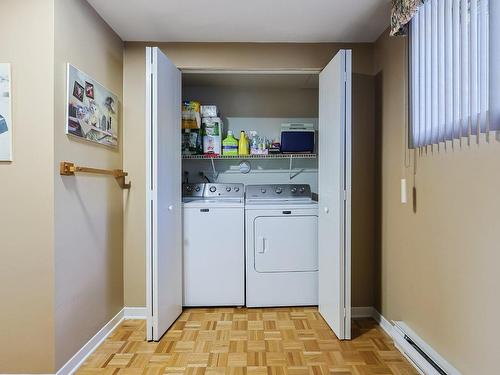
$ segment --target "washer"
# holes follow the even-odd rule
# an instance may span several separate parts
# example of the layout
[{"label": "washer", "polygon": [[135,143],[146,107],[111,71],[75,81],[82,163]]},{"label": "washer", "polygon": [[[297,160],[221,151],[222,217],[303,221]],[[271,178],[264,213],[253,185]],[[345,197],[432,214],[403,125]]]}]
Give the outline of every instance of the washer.
[{"label": "washer", "polygon": [[245,213],[246,235],[246,305],[252,307],[318,305],[318,204],[312,198],[310,185],[247,185],[246,190]]},{"label": "washer", "polygon": [[184,306],[241,306],[245,305],[244,277],[244,184],[215,184],[183,184],[183,257],[184,279]]}]

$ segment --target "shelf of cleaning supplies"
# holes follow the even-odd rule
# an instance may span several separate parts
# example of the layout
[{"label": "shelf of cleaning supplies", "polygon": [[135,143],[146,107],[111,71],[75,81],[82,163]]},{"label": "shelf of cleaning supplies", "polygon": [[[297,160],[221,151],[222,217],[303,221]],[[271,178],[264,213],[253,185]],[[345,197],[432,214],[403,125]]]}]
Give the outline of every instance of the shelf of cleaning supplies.
[{"label": "shelf of cleaning supplies", "polygon": [[195,155],[183,155],[181,159],[190,160],[232,160],[261,159],[291,159],[289,158],[298,159],[313,159],[317,158],[317,154],[270,154],[266,155],[245,155],[223,156],[217,156]]}]

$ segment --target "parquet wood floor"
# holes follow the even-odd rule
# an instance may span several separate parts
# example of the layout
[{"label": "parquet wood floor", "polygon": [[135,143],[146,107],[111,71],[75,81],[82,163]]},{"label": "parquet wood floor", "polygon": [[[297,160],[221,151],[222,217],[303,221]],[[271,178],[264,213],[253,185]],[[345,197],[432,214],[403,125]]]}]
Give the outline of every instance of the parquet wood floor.
[{"label": "parquet wood floor", "polygon": [[292,308],[242,309],[232,308],[186,309],[181,316],[159,342],[145,342],[145,320],[125,320],[98,348],[86,361],[78,371],[78,375],[110,374],[131,375],[141,374],[196,375],[355,375],[418,374],[394,346],[391,340],[373,319],[353,320],[353,341],[339,341],[323,320],[316,308],[306,308]]}]

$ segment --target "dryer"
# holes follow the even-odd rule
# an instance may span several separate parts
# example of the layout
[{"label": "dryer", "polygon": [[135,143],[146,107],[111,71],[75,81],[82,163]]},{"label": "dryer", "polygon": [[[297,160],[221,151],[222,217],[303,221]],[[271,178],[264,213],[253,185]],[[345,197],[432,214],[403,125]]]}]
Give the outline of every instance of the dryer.
[{"label": "dryer", "polygon": [[310,185],[248,185],[246,189],[245,212],[246,238],[246,303],[248,307],[287,306],[318,305],[318,203],[313,200]]}]

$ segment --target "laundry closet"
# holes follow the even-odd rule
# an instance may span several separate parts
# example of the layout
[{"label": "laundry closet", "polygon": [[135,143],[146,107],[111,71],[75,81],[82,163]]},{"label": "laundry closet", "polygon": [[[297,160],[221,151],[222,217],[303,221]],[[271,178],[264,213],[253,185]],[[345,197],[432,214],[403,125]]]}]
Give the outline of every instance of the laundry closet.
[{"label": "laundry closet", "polygon": [[[317,196],[318,175],[317,166],[318,82],[318,73],[292,72],[190,72],[185,72],[182,81],[183,113],[183,155],[182,159],[183,179],[183,306],[235,306],[262,307],[318,305],[318,251],[317,241],[318,207],[312,196]],[[237,149],[221,145],[227,133],[248,139],[249,146]],[[215,121],[214,150],[204,125]],[[220,133],[218,124],[223,125]]]},{"label": "laundry closet", "polygon": [[[322,71],[293,71],[289,70],[249,71],[179,70],[157,47],[146,49],[146,66],[147,236],[147,274],[148,340],[158,340],[179,315],[183,306],[237,306],[260,307],[318,305],[320,312],[340,339],[350,339],[350,208],[351,134],[351,51],[341,50]],[[195,101],[218,108],[212,115],[222,121],[221,141],[230,131],[239,139],[241,131],[256,137],[268,146],[299,139],[299,144],[257,154],[228,156],[221,153],[187,152],[180,147],[190,132],[181,129],[181,105],[182,101]],[[303,151],[303,139],[311,134],[314,145]]]}]

